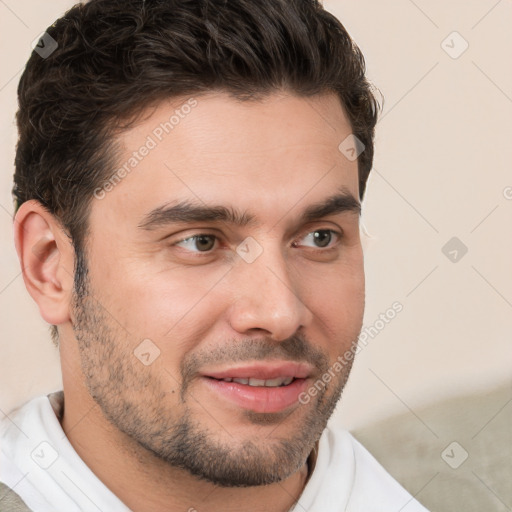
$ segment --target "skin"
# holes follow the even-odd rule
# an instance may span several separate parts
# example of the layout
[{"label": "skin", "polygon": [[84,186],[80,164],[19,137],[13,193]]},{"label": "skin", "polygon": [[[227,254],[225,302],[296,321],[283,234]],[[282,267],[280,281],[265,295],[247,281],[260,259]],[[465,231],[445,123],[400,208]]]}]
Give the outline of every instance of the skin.
[{"label": "skin", "polygon": [[[74,292],[74,250],[59,221],[33,200],[22,205],[15,218],[15,240],[27,287],[46,321],[59,327],[65,406],[62,427],[73,447],[95,474],[133,511],[209,510],[287,511],[300,496],[308,475],[307,461],[342,391],[351,367],[347,365],[321,392],[304,405],[297,402],[277,413],[257,413],[220,397],[206,385],[202,372],[228,368],[236,362],[309,361],[309,388],[354,342],[361,330],[364,307],[364,273],[358,214],[350,210],[303,223],[299,215],[307,206],[323,201],[340,189],[358,199],[357,161],[349,161],[337,147],[352,131],[337,96],[327,94],[303,99],[282,91],[260,100],[242,103],[221,92],[197,96],[197,106],[117,185],[100,199],[92,199],[86,250],[87,277],[82,298]],[[186,199],[204,205],[222,205],[255,215],[255,223],[243,227],[217,221],[167,224],[148,229],[138,227],[150,211],[169,202]],[[166,120],[188,99],[175,99],[154,107],[142,121],[120,136],[119,167],[142,145],[158,124]],[[175,456],[180,444],[172,433],[177,424],[187,429],[196,469],[179,467]],[[262,248],[262,253],[249,264],[235,250],[249,236]],[[150,352],[159,356],[146,366],[134,355],[143,340],[150,340]],[[203,234],[219,237],[206,255],[190,237]],[[327,248],[315,244],[313,233],[336,231]],[[243,484],[242,480],[259,477],[267,485]],[[248,475],[232,480],[246,468]]]}]

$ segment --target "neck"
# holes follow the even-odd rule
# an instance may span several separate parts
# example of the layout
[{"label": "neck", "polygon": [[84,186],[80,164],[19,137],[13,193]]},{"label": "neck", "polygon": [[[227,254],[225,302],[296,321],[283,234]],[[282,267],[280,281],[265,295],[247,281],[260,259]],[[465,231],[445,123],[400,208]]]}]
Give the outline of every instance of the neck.
[{"label": "neck", "polygon": [[226,512],[243,510],[247,512],[267,511],[288,512],[300,496],[308,478],[308,463],[304,464],[297,472],[281,482],[263,486],[239,488],[221,487],[197,478],[186,471],[170,466],[123,433],[113,427],[103,416],[99,407],[88,394],[84,396],[74,396],[65,389],[66,400],[61,425],[68,439],[79,456],[103,483],[109,489],[134,512],[145,512],[149,510],[156,512],[193,511]]}]

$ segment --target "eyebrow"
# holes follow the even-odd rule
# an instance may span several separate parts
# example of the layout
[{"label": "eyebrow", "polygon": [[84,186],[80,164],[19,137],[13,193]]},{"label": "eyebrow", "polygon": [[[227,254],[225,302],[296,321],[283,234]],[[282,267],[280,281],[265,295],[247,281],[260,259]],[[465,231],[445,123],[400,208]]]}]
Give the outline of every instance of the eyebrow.
[{"label": "eyebrow", "polygon": [[[185,200],[174,204],[165,204],[150,211],[139,224],[139,228],[146,230],[153,230],[169,224],[178,223],[211,222],[222,222],[231,224],[241,227],[251,226],[257,224],[255,215],[248,212],[242,212],[233,208],[220,205],[209,205],[199,204]],[[361,204],[345,187],[341,187],[338,193],[308,207],[304,209],[300,216],[300,221],[304,223],[320,219],[330,215],[340,214],[345,212],[361,214]]]}]

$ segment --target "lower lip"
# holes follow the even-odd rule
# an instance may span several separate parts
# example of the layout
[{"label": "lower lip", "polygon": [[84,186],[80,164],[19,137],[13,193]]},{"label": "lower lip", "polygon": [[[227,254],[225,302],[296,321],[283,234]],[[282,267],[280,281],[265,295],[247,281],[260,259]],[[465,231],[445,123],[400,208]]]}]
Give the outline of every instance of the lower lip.
[{"label": "lower lip", "polygon": [[229,401],[243,408],[260,413],[273,413],[280,412],[294,405],[299,405],[298,397],[306,388],[307,379],[296,379],[286,386],[276,387],[265,387],[251,386],[233,382],[228,382],[211,378],[204,378],[205,383],[215,392],[225,398]]}]

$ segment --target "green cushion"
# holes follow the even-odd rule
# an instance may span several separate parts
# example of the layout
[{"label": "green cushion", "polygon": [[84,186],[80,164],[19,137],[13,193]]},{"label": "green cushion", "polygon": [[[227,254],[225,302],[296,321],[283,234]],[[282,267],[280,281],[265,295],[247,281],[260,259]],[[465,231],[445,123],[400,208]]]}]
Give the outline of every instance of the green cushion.
[{"label": "green cushion", "polygon": [[473,512],[504,512],[512,510],[512,389],[507,386],[483,394],[464,396],[437,403],[428,407],[403,414],[354,431],[353,434],[402,485],[432,512],[452,512],[456,511]]}]

